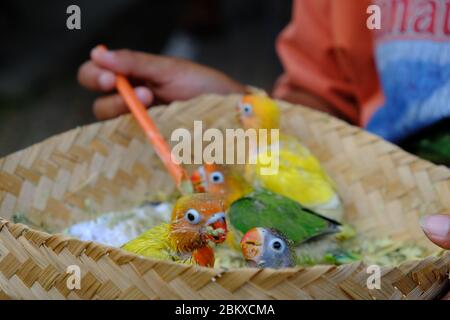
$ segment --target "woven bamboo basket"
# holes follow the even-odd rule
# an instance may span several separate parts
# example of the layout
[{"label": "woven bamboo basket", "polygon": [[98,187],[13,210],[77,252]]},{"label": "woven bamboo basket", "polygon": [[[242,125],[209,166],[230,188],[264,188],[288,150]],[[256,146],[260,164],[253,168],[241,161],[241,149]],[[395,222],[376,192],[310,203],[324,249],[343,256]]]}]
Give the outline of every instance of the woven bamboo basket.
[{"label": "woven bamboo basket", "polygon": [[[283,112],[283,129],[300,138],[317,156],[337,183],[345,205],[346,217],[361,232],[374,236],[389,236],[396,240],[416,242],[426,247],[430,256],[419,261],[409,261],[398,266],[382,268],[381,289],[369,290],[366,284],[368,267],[362,262],[339,266],[300,267],[280,270],[246,268],[225,270],[184,265],[142,258],[111,247],[75,239],[57,233],[69,225],[108,211],[129,208],[151,194],[172,192],[175,186],[134,121],[128,114],[113,120],[81,127],[56,136],[0,160],[0,289],[0,299],[27,299],[433,299],[448,289],[449,253],[431,257],[438,249],[426,239],[419,227],[418,215],[450,211],[450,170],[422,160],[377,137],[325,114],[280,101]],[[157,107],[150,110],[166,137],[177,127],[193,128],[193,120],[203,120],[205,127],[225,128],[238,126],[234,114],[238,96],[207,95],[185,102],[174,103],[168,107]],[[81,289],[68,290],[67,284],[69,265],[78,265],[81,269]],[[12,223],[12,216],[19,212],[26,216],[31,226]],[[42,233],[36,225],[54,230],[54,234]]]}]

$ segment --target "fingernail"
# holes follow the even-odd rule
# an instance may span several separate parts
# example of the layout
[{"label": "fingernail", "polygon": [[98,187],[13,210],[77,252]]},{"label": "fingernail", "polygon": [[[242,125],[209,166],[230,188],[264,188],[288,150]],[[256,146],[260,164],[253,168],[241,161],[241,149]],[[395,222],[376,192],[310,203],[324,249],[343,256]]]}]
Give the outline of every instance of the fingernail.
[{"label": "fingernail", "polygon": [[420,224],[423,229],[427,234],[432,235],[436,237],[445,237],[449,235],[450,229],[450,215],[429,215],[421,218],[420,220]]},{"label": "fingernail", "polygon": [[115,58],[115,56],[114,52],[108,50],[104,47],[100,46],[96,46],[91,52],[91,55],[93,59],[97,59],[102,61],[105,63],[110,63],[114,62]]},{"label": "fingernail", "polygon": [[111,89],[115,84],[115,77],[112,73],[108,72],[102,72],[99,77],[98,80],[100,87],[107,90]]},{"label": "fingernail", "polygon": [[149,104],[151,101],[151,97],[148,91],[148,89],[144,88],[137,88],[136,87],[135,92],[138,98],[141,102],[145,104]]}]

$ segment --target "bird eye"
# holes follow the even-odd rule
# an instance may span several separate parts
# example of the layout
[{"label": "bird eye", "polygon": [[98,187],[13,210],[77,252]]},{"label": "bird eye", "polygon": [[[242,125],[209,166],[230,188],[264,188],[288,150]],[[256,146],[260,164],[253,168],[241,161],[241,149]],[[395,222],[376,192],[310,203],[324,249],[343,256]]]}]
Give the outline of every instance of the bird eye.
[{"label": "bird eye", "polygon": [[246,116],[250,116],[252,114],[253,110],[253,108],[251,104],[247,103],[244,103],[240,105],[241,113]]},{"label": "bird eye", "polygon": [[211,183],[218,184],[219,184],[224,182],[224,177],[222,173],[218,171],[214,171],[210,176],[210,179]]},{"label": "bird eye", "polygon": [[277,252],[282,252],[284,250],[285,246],[284,241],[278,238],[274,238],[276,239],[271,240],[270,245],[269,243],[270,248]]},{"label": "bird eye", "polygon": [[185,214],[185,218],[189,223],[193,224],[197,224],[200,222],[201,218],[201,217],[198,211],[194,209],[189,209]]}]

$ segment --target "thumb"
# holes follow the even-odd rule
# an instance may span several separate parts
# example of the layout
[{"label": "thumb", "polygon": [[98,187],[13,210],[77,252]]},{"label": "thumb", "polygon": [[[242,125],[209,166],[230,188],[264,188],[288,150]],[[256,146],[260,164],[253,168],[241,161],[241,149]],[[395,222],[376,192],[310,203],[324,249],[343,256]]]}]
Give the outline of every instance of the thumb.
[{"label": "thumb", "polygon": [[420,223],[424,232],[431,241],[437,245],[445,249],[450,249],[450,215],[446,214],[436,214],[422,217]]},{"label": "thumb", "polygon": [[91,59],[101,67],[126,76],[130,76],[135,78],[157,84],[166,82],[174,69],[174,62],[168,58],[150,54],[125,49],[119,50],[109,50],[101,46],[96,46],[91,52]]}]

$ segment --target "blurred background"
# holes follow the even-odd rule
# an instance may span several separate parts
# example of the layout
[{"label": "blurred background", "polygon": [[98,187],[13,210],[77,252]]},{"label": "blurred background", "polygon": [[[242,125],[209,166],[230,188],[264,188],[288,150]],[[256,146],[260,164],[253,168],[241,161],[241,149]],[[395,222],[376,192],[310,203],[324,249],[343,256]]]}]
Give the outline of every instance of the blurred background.
[{"label": "blurred background", "polygon": [[[49,1],[1,0],[0,5],[0,37],[3,41],[0,47],[0,157],[30,145],[52,135],[95,121],[91,109],[95,95],[80,87],[76,81],[77,67],[88,58],[91,48],[100,43],[106,44],[111,48],[126,48],[187,58],[223,71],[240,82],[255,85],[269,90],[282,70],[274,48],[276,36],[289,21],[292,0],[145,0],[75,1]],[[71,3],[81,7],[81,30],[68,30],[66,26],[66,9]]]}]

